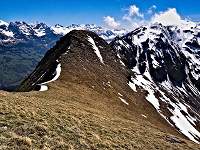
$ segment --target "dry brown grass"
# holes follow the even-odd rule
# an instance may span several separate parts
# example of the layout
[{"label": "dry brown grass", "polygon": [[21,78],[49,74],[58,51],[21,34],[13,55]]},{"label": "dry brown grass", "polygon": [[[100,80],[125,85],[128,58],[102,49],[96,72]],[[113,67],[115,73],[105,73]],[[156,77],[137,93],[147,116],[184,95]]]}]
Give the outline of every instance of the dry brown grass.
[{"label": "dry brown grass", "polygon": [[[131,103],[128,107],[117,98],[116,91],[112,89],[109,96],[83,84],[68,83],[62,84],[62,82],[57,81],[51,86],[49,91],[45,92],[15,93],[0,92],[0,149],[80,149],[142,149],[161,149],[165,150],[172,149],[182,149],[186,150],[193,149],[199,149],[199,145],[175,135],[165,133],[166,129],[161,130],[163,126],[155,126],[151,121],[151,114],[145,114],[147,118],[143,117],[141,113],[136,109],[137,105]],[[174,133],[178,135],[175,131]]]}]

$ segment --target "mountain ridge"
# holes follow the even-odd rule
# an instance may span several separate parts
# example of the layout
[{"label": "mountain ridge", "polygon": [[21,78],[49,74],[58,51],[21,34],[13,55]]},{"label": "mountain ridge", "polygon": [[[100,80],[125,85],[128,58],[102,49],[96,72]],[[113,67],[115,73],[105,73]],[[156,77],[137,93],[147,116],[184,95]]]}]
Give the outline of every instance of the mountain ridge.
[{"label": "mountain ridge", "polygon": [[[63,26],[59,24],[57,24],[53,26],[49,26],[44,23],[41,23],[29,24],[23,21],[19,21],[13,22],[8,23],[1,20],[0,27],[0,33],[2,37],[3,35],[5,39],[1,40],[1,42],[7,42],[15,40],[20,40],[20,37],[17,35],[20,34],[22,39],[26,37],[26,38],[33,36],[33,38],[36,37],[41,37],[46,35],[47,34],[53,34],[61,36],[65,35],[71,31],[74,30],[87,30],[95,32],[101,37],[108,41],[110,41],[115,37],[118,35],[123,35],[128,32],[124,29],[118,30],[114,29],[110,29],[98,26],[94,24],[72,24],[68,26]],[[15,29],[12,28],[16,27],[15,28]]]},{"label": "mountain ridge", "polygon": [[[183,134],[176,128],[169,123],[157,110],[151,102],[157,100],[151,95],[154,94],[152,86],[157,89],[156,85],[151,83],[147,77],[139,79],[143,84],[143,80],[148,81],[149,92],[146,88],[146,83],[143,86],[135,85],[139,76],[135,75],[136,71],[130,69],[127,62],[122,59],[123,55],[116,50],[113,43],[109,44],[95,33],[88,31],[81,31],[74,30],[61,38],[54,47],[50,49],[38,64],[35,69],[20,85],[17,92],[10,93],[4,92],[0,92],[1,101],[0,110],[3,116],[1,125],[3,134],[3,139],[1,145],[7,148],[32,149],[36,148],[73,149],[166,149],[192,149],[197,150],[200,146],[187,139],[191,137],[188,137]],[[172,101],[171,105],[176,107],[176,102]],[[179,112],[175,111],[176,115],[180,116]],[[151,93],[148,100],[145,98]],[[124,50],[129,53],[129,48]],[[164,106],[162,110],[169,108]],[[182,107],[182,113],[186,110]],[[120,43],[120,48],[124,45]],[[43,88],[44,86],[49,88]]]},{"label": "mountain ridge", "polygon": [[[92,32],[83,30],[73,30],[65,36],[60,39],[53,48],[49,50],[41,61],[33,72],[33,75],[30,75],[27,79],[31,76],[35,77],[34,73],[38,72],[40,77],[41,75],[44,79],[46,77],[45,76],[49,77],[49,74],[53,73],[50,71],[50,73],[47,72],[47,75],[43,74],[45,73],[40,71],[42,70],[37,70],[37,67],[40,67],[41,64],[46,64],[43,66],[48,68],[48,69],[40,68],[44,71],[49,69],[49,67],[47,64],[50,59],[50,64],[51,62],[54,67],[56,66],[53,64],[62,63],[60,62],[62,58],[63,57],[67,57],[64,55],[69,55],[69,58],[76,59],[82,59],[79,61],[84,61],[96,63],[94,62],[100,62],[101,67],[102,66],[106,66],[108,62],[106,61],[111,59],[115,59],[115,57],[113,53],[110,49],[107,43],[101,38]],[[48,82],[46,81],[34,81],[31,78],[27,83],[31,86],[34,84],[29,82],[29,81],[36,82]],[[103,54],[103,58],[102,55],[99,50],[100,48],[102,52],[104,48],[105,49],[108,50]],[[94,55],[90,54],[92,53],[95,54],[97,58],[95,60]],[[77,47],[81,47],[84,49],[78,49],[79,48]],[[108,56],[104,56],[106,52]],[[38,79],[43,80],[42,77]],[[30,90],[32,90],[35,88],[31,88]],[[94,38],[96,39],[94,43]],[[86,44],[85,40],[86,41],[88,42]],[[99,45],[97,48],[97,44]],[[94,49],[94,52],[90,52],[93,51]],[[24,83],[23,81],[22,86]],[[114,66],[116,66],[115,63]],[[78,52],[77,49],[79,50]],[[25,88],[27,91],[26,87]],[[29,87],[28,90],[29,91]]]},{"label": "mountain ridge", "polygon": [[199,93],[199,80],[198,76],[199,56],[199,25],[191,25],[185,26],[185,29],[181,29],[175,26],[164,26],[160,24],[152,24],[154,25],[145,26],[138,28],[122,37],[117,37],[109,44],[96,34],[90,31],[74,30],[70,32],[59,40],[53,48],[49,50],[33,71],[21,84],[16,91],[21,92],[25,92],[33,90],[47,92],[51,92],[51,88],[54,88],[54,84],[59,89],[66,92],[69,90],[64,88],[69,84],[83,86],[99,93],[107,97],[111,97],[115,102],[116,98],[122,103],[117,103],[117,107],[125,107],[132,114],[148,114],[148,121],[157,126],[161,130],[168,132],[177,136],[187,138],[197,143],[200,141],[200,130]]},{"label": "mountain ridge", "polygon": [[[180,70],[186,68],[181,66],[186,64],[182,54],[178,46],[169,39],[170,35],[165,27],[159,24],[148,27],[142,27],[120,38],[119,37],[109,44],[114,50],[110,49],[115,56],[119,63],[117,66],[123,66],[128,68],[126,76],[127,80],[124,80],[123,83],[129,86],[134,92],[138,92],[138,88],[147,91],[146,100],[151,103],[160,115],[180,132],[193,141],[198,143],[200,135],[199,128],[199,116],[198,107],[200,95],[195,93],[198,91],[192,91],[195,89],[190,89],[191,87],[195,88],[194,84],[191,84],[189,79],[183,87],[182,83],[186,81],[186,73]],[[102,40],[94,40],[90,36],[91,33],[87,31],[76,31],[74,30],[61,39],[57,44],[56,47],[60,47],[60,51],[58,50],[59,54],[57,56],[56,50],[50,50],[45,56],[34,72],[22,83],[18,90],[19,91],[28,91],[33,90],[35,85],[44,85],[40,80],[46,77],[44,71],[49,69],[47,63],[45,63],[44,59],[50,60],[56,62],[63,55],[60,53],[65,53],[69,58],[64,56],[65,59],[60,62],[70,59],[71,44],[67,43],[71,41],[71,35],[76,37],[74,42],[80,41],[78,45],[75,46],[75,51],[79,46],[84,47],[88,44],[83,42],[87,36],[88,37],[87,41],[91,44],[94,51],[99,50],[95,43]],[[85,53],[85,51],[73,55],[74,59],[81,59],[88,55],[89,51]],[[104,65],[103,58],[100,53],[97,54],[100,64]],[[137,38],[142,37],[142,42],[138,42],[134,44],[135,38]],[[51,52],[57,58],[48,58]],[[147,35],[153,39],[144,39],[142,36]],[[90,61],[90,66],[93,60],[88,57],[85,61]],[[126,105],[130,104],[122,98],[121,99]],[[44,69],[40,64],[44,64],[48,69]],[[64,47],[58,44],[63,42],[65,43]],[[101,47],[107,43],[101,42],[100,47]],[[153,34],[158,32],[160,28],[162,32],[158,34]],[[77,57],[80,53],[84,53],[81,57]],[[149,48],[148,44],[155,45]],[[117,62],[114,58],[112,64]],[[69,65],[74,61],[68,61]],[[62,74],[66,74],[61,71],[61,78],[62,78]],[[126,58],[128,60],[120,59],[122,58]],[[79,74],[77,78],[83,75]],[[159,55],[160,59],[156,59]],[[81,65],[76,61],[77,65]],[[176,68],[170,67],[174,65]],[[36,70],[41,67],[43,69]],[[48,81],[44,81],[42,82],[48,83]],[[173,93],[175,89],[177,93]],[[40,73],[37,77],[37,72]],[[107,54],[109,52],[107,47]],[[185,126],[180,123],[181,121]],[[151,32],[147,31],[151,29]],[[138,31],[142,31],[142,34]],[[151,48],[153,47],[153,53]],[[49,77],[49,73],[46,74]],[[69,75],[63,75],[64,77]],[[36,81],[33,81],[35,77]],[[101,82],[101,77],[99,82]],[[52,74],[51,70],[50,74]],[[61,67],[62,69],[62,62]]]}]

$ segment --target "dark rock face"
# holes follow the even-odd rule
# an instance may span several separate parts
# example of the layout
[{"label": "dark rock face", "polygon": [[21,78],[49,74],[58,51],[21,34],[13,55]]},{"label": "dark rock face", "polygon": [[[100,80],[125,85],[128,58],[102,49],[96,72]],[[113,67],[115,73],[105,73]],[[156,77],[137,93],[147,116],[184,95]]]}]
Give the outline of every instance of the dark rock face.
[{"label": "dark rock face", "polygon": [[[166,80],[168,75],[171,82],[172,82],[176,85],[181,85],[183,81],[184,82],[186,78],[185,67],[185,57],[182,53],[180,48],[174,43],[171,42],[173,41],[167,41],[166,36],[165,38],[162,32],[158,37],[156,37],[153,42],[153,40],[148,38],[140,43],[140,46],[131,42],[135,39],[131,36],[133,35],[138,36],[138,37],[145,33],[141,33],[138,31],[145,31],[145,28],[141,28],[128,34],[120,39],[116,39],[110,44],[118,51],[120,55],[123,59],[122,59],[129,69],[133,69],[137,64],[141,74],[143,74],[147,69],[151,75],[153,79],[157,82],[161,82]],[[156,67],[153,66],[153,62],[154,60],[158,63]],[[151,44],[155,45],[153,46],[155,47],[150,47]],[[148,70],[147,66],[148,64],[149,69],[150,70]]]}]

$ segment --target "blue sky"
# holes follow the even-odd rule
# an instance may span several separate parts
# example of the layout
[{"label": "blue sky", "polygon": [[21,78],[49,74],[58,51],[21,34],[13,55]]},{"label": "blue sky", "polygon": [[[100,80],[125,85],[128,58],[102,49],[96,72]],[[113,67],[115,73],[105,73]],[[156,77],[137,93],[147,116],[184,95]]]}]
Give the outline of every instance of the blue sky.
[{"label": "blue sky", "polygon": [[[169,8],[176,8],[177,12],[184,18],[190,18],[195,21],[200,21],[200,0],[5,0],[1,1],[0,10],[0,19],[7,21],[19,21],[34,22],[38,21],[48,23],[46,24],[52,25],[58,23],[64,25],[68,25],[74,23],[94,23],[100,25],[104,24],[104,16],[111,16],[117,20],[121,20],[122,17],[127,13],[128,9],[132,4],[138,7],[141,14],[145,14],[148,10],[150,8],[154,5],[157,6],[154,13],[158,13],[162,11],[166,11]],[[145,15],[143,19],[149,19],[150,15]]]}]

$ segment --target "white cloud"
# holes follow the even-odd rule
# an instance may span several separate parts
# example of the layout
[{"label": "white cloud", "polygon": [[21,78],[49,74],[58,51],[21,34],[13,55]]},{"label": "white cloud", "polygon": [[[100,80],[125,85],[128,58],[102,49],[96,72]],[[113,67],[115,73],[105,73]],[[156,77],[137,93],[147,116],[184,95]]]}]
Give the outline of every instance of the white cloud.
[{"label": "white cloud", "polygon": [[154,11],[158,8],[157,7],[156,5],[153,5],[148,9],[147,14],[152,14],[154,12],[156,12]]},{"label": "white cloud", "polygon": [[128,13],[123,16],[123,20],[131,21],[134,17],[136,17],[143,18],[144,16],[141,12],[140,14],[140,9],[135,5],[131,5],[130,7],[129,5],[128,12]]},{"label": "white cloud", "polygon": [[119,28],[120,24],[120,23],[116,21],[114,17],[109,16],[105,16],[107,17],[104,17],[104,22],[106,26],[110,28],[115,29]]},{"label": "white cloud", "polygon": [[180,15],[178,14],[176,9],[174,8],[169,8],[168,10],[164,12],[160,12],[159,14],[155,14],[151,19],[151,22],[154,23],[160,23],[164,25],[178,25],[182,24],[183,20],[182,20]]},{"label": "white cloud", "polygon": [[157,6],[156,5],[152,5],[152,7],[150,8],[157,9]]},{"label": "white cloud", "polygon": [[144,25],[146,25],[154,23],[161,23],[166,26],[171,25],[175,25],[179,26],[183,24],[187,23],[187,20],[183,19],[178,13],[176,9],[177,8],[169,8],[166,10],[161,12],[157,12],[156,14],[157,5],[153,5],[143,12],[140,12],[140,9],[135,5],[130,5],[126,11],[126,12],[122,17],[122,18],[117,21],[114,18],[110,16],[104,17],[104,21],[107,26],[108,27],[113,29],[120,28],[124,28],[128,30],[133,30],[138,27]]},{"label": "white cloud", "polygon": [[139,8],[135,5],[131,5],[129,8],[129,16],[133,16],[134,18],[134,16],[143,17],[143,13],[142,15],[139,11]]}]

